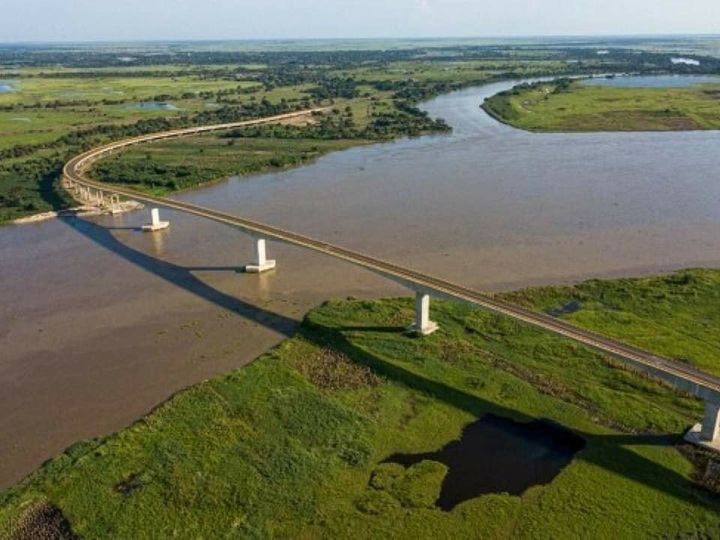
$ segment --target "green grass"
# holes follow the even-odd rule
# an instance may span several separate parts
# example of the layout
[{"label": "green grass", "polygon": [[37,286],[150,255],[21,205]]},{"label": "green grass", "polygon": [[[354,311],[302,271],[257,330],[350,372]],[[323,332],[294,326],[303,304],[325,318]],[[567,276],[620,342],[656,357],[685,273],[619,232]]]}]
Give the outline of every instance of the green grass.
[{"label": "green grass", "polygon": [[0,150],[24,144],[50,143],[70,132],[99,125],[130,124],[142,119],[172,117],[185,113],[203,110],[204,104],[193,101],[183,101],[181,107],[176,110],[151,110],[119,105],[103,107],[77,107],[54,110],[37,110],[0,112]]},{"label": "green grass", "polygon": [[571,85],[569,91],[555,93],[556,84],[544,83],[529,88],[501,93],[487,100],[484,105],[485,110],[500,120],[513,126],[530,131],[570,132],[575,131],[658,131],[720,129],[720,85],[704,85],[687,88],[624,88],[582,85],[576,82]]},{"label": "green grass", "polygon": [[578,325],[587,327],[641,348],[650,349],[662,355],[690,363],[704,370],[720,376],[720,313],[717,308],[720,303],[720,273],[713,270],[694,270],[674,273],[666,276],[639,279],[593,280],[571,287],[546,287],[513,293],[507,296],[516,303],[551,310],[570,305],[566,319]]},{"label": "green grass", "polygon": [[[286,537],[301,538],[554,538],[717,537],[720,532],[720,500],[692,484],[693,467],[677,446],[680,433],[701,416],[701,404],[650,380],[608,363],[603,357],[571,343],[488,313],[455,304],[434,301],[432,314],[442,330],[426,339],[411,338],[401,331],[413,316],[410,299],[331,301],[309,313],[298,334],[247,367],[186,390],[131,427],[105,439],[78,443],[17,487],[0,494],[0,536],[45,500],[60,509],[83,538],[225,537],[250,538]],[[445,513],[433,507],[445,469],[429,461],[402,471],[379,463],[393,452],[430,452],[457,438],[465,425],[487,412],[523,421],[547,417],[583,436],[588,444],[550,485],[533,487],[519,497],[500,493],[472,499]],[[720,271],[699,270],[643,280],[595,281],[575,287],[531,289],[507,296],[539,309],[555,308],[581,298],[582,308],[568,317],[585,326],[613,334],[642,335],[645,347],[666,352],[668,339],[655,327],[657,319],[677,329],[719,324]],[[677,332],[675,345],[700,365],[699,351],[720,344],[717,334]]]},{"label": "green grass", "polygon": [[176,77],[100,77],[58,78],[46,78],[40,77],[13,79],[11,82],[16,91],[0,94],[0,105],[19,103],[32,104],[58,100],[63,101],[84,100],[99,101],[105,99],[134,101],[164,94],[176,95],[188,92],[210,91],[235,88],[239,86],[248,87],[258,84],[252,81],[218,80],[205,80],[199,77],[190,76]]},{"label": "green grass", "polygon": [[366,143],[361,140],[329,140],[246,138],[231,138],[220,135],[206,135],[158,142],[132,148],[96,164],[90,174],[104,182],[130,184],[134,188],[158,195],[164,195],[180,189],[185,189],[234,176],[265,173],[308,163],[327,153]]}]

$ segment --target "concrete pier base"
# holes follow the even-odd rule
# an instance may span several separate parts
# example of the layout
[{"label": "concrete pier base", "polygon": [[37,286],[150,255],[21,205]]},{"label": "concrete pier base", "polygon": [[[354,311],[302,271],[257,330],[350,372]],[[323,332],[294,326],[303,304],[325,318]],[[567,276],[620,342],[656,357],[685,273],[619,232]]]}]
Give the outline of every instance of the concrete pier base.
[{"label": "concrete pier base", "polygon": [[262,273],[274,269],[276,266],[276,260],[268,260],[266,257],[266,240],[263,238],[254,238],[255,262],[245,266],[245,272],[250,273]]},{"label": "concrete pier base", "polygon": [[430,297],[427,293],[416,292],[415,309],[415,323],[408,328],[408,332],[418,335],[426,336],[431,334],[438,330],[439,326],[434,322],[430,320],[429,315]]},{"label": "concrete pier base", "polygon": [[705,401],[705,413],[702,424],[697,424],[690,429],[684,436],[685,441],[701,446],[714,451],[720,452],[720,404]]},{"label": "concrete pier base", "polygon": [[114,215],[118,213],[120,213],[120,198],[118,195],[112,194],[110,196],[110,211],[112,215]]},{"label": "concrete pier base", "polygon": [[169,227],[169,221],[160,221],[159,214],[159,209],[153,208],[151,211],[151,223],[142,226],[142,230],[145,232],[153,232],[165,229]]}]

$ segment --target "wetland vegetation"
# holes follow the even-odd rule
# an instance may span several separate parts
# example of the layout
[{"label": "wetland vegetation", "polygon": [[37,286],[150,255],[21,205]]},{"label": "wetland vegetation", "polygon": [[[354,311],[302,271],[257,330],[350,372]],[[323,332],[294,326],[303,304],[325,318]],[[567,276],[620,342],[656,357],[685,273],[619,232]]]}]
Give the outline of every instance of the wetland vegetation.
[{"label": "wetland vegetation", "polygon": [[361,143],[363,141],[342,139],[332,140],[256,138],[235,138],[227,136],[197,136],[144,145],[104,160],[95,165],[90,173],[93,177],[109,183],[127,184],[135,189],[158,195],[162,195],[230,177],[261,173],[309,163],[326,153],[344,149]]},{"label": "wetland vegetation", "polygon": [[[316,537],[401,537],[406,538],[479,537],[558,538],[646,536],[713,538],[720,532],[720,501],[708,476],[709,456],[682,443],[680,434],[700,417],[703,404],[584,348],[502,317],[452,303],[433,302],[433,316],[442,329],[428,338],[416,339],[403,332],[414,311],[410,299],[367,301],[349,299],[328,302],[308,314],[297,334],[243,369],[186,389],[134,425],[111,437],[78,443],[17,486],[0,493],[0,536],[54,525],[85,538],[161,536]],[[720,367],[712,353],[720,347],[717,332],[720,270],[688,270],[661,277],[587,282],[576,286],[527,289],[503,295],[508,299],[672,357],[683,351],[683,360],[717,373]],[[537,427],[537,418],[563,427],[545,431],[543,445],[565,444],[571,451],[560,471],[525,486],[451,500],[441,497],[460,464],[447,453],[471,435],[474,426],[497,429],[523,439]],[[484,455],[472,455],[482,464]]]}]

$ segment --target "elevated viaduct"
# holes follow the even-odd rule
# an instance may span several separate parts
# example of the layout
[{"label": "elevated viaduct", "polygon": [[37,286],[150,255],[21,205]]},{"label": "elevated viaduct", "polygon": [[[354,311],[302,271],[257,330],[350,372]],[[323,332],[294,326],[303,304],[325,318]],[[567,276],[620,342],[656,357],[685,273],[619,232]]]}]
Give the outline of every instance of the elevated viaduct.
[{"label": "elevated viaduct", "polygon": [[86,171],[92,163],[122,149],[147,142],[254,125],[285,121],[324,110],[318,108],[254,120],[174,130],[130,138],[105,145],[74,157],[64,166],[64,180],[79,198],[96,203],[113,203],[121,196],[153,206],[153,220],[148,228],[152,230],[163,229],[164,223],[159,221],[157,208],[169,208],[218,222],[238,229],[254,238],[255,258],[245,269],[251,272],[262,272],[275,268],[275,262],[266,258],[266,240],[272,240],[303,248],[353,264],[400,284],[415,294],[415,320],[409,329],[420,335],[429,335],[438,328],[429,315],[431,296],[470,304],[572,340],[612,358],[636,370],[669,383],[675,387],[704,401],[705,411],[703,420],[688,431],[685,437],[688,441],[720,451],[720,378],[714,376],[675,360],[658,356],[544,314],[538,313],[448,281],[313,238],[238,216],[167,198],[148,195],[126,187],[98,182],[88,177]]}]

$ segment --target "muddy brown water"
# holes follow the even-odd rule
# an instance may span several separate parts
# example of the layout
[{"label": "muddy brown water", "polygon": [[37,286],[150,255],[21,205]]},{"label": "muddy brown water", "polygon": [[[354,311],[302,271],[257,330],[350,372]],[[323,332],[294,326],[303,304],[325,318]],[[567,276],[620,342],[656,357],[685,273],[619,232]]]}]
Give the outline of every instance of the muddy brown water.
[{"label": "muddy brown water", "polygon": [[[720,133],[529,134],[499,124],[478,109],[483,98],[511,85],[505,83],[454,93],[431,101],[426,108],[455,127],[453,134],[361,147],[325,156],[313,165],[280,173],[233,180],[179,196],[188,201],[261,220],[410,266],[474,288],[494,291],[526,285],[577,281],[584,278],[644,274],[690,266],[717,266],[720,261]],[[0,228],[0,487],[12,484],[75,441],[120,430],[183,387],[242,366],[289,334],[308,309],[331,297],[405,295],[407,291],[345,263],[287,246],[269,243],[269,253],[280,265],[274,273],[257,277],[236,272],[250,257],[250,240],[233,229],[176,212],[164,211],[172,226],[166,233],[145,236],[134,229],[147,220],[146,212],[87,220],[67,219]]]},{"label": "muddy brown water", "polygon": [[442,483],[439,497],[435,504],[446,512],[463,502],[489,493],[507,493],[519,496],[532,486],[548,484],[571,462],[575,454],[585,447],[585,440],[559,425],[546,421],[536,421],[521,423],[494,415],[488,414],[465,427],[459,439],[451,442],[436,452],[413,454],[395,454],[386,459],[384,463],[395,463],[408,467],[426,460],[436,461],[445,464],[448,470]]}]

